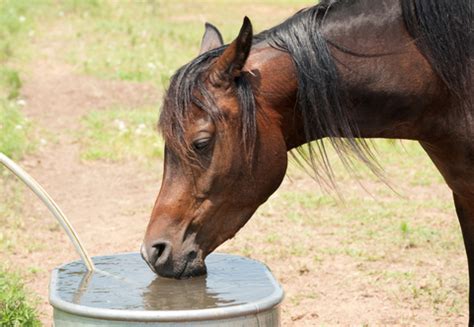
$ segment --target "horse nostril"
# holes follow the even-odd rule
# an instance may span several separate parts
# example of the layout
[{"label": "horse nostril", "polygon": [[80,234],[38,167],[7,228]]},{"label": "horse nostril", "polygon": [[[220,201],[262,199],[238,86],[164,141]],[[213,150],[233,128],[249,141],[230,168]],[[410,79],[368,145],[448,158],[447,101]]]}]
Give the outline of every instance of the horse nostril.
[{"label": "horse nostril", "polygon": [[188,260],[193,260],[197,258],[197,252],[193,250],[189,252],[187,256],[188,258]]},{"label": "horse nostril", "polygon": [[157,244],[153,246],[158,252],[157,253],[157,259],[159,259],[165,250],[165,249],[167,245],[163,243],[159,243],[161,244]]},{"label": "horse nostril", "polygon": [[168,259],[171,253],[171,245],[169,242],[165,241],[159,241],[152,245],[150,260],[150,264],[151,262],[156,268],[156,266],[164,264]]}]

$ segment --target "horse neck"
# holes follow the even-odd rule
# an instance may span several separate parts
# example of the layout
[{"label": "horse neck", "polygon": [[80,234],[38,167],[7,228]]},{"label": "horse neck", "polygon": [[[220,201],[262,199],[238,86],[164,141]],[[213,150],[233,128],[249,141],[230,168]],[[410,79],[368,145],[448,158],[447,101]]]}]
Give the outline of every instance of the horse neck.
[{"label": "horse neck", "polygon": [[[423,140],[433,134],[433,127],[445,123],[437,119],[436,112],[446,107],[447,92],[427,60],[420,52],[409,35],[404,26],[398,1],[385,1],[383,8],[374,6],[368,9],[356,8],[348,8],[344,11],[337,11],[326,18],[323,31],[324,38],[329,41],[329,48],[348,99],[347,114],[354,127],[353,135],[368,138],[393,138]],[[303,118],[296,103],[298,89],[297,74],[292,58],[288,53],[272,48],[263,41],[252,49],[246,68],[256,79],[257,99],[261,108],[281,129],[290,150],[309,141],[304,134]],[[344,137],[348,135],[320,135],[316,138],[332,136]],[[355,11],[358,17],[352,16]]]},{"label": "horse neck", "polygon": [[329,14],[323,28],[325,39],[329,41],[329,46],[341,80],[347,92],[351,106],[347,108],[351,119],[354,123],[360,136],[368,138],[390,138],[420,140],[433,138],[433,127],[444,123],[436,119],[441,109],[446,117],[446,108],[450,106],[448,92],[429,62],[419,49],[406,29],[399,0],[370,1],[363,0]]},{"label": "horse neck", "polygon": [[298,87],[295,68],[292,60],[288,53],[276,49],[263,42],[252,48],[249,58],[244,69],[247,70],[252,77],[254,87],[257,89],[256,98],[259,108],[264,113],[257,116],[261,123],[269,123],[279,129],[285,140],[288,150],[297,147],[306,142],[303,131],[301,119],[295,110],[296,106]]}]

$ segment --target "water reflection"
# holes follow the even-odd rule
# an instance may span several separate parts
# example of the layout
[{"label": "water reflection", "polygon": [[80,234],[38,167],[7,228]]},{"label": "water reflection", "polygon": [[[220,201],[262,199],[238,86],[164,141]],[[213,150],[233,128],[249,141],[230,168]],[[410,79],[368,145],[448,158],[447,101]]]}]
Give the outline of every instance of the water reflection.
[{"label": "water reflection", "polygon": [[233,301],[220,296],[219,292],[208,287],[207,278],[208,277],[204,276],[182,281],[175,280],[158,277],[153,280],[148,286],[143,293],[143,305],[146,310],[172,310],[177,308],[188,309],[199,309],[219,307],[232,303]]},{"label": "water reflection", "polygon": [[73,303],[81,303],[81,299],[83,294],[87,291],[88,287],[94,273],[90,271],[88,271],[84,273],[79,285],[77,289],[73,294]]}]

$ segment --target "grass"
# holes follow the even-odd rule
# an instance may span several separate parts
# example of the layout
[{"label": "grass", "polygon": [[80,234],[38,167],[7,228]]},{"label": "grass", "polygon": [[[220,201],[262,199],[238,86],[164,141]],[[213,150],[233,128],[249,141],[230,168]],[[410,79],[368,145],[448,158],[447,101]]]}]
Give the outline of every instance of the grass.
[{"label": "grass", "polygon": [[[22,113],[21,101],[17,100],[22,83],[18,71],[3,66],[0,70],[0,151],[14,160],[20,159],[27,153],[34,149],[35,144],[31,139],[31,123],[26,119]],[[2,166],[0,168],[0,197],[3,199],[0,203],[0,225],[2,228],[0,234],[0,250],[12,249],[15,232],[19,227],[19,221],[18,216],[20,211],[21,197],[21,189],[15,178]]]},{"label": "grass", "polygon": [[[0,170],[0,210],[0,252],[13,252],[17,244],[17,234],[22,228],[21,209],[23,189],[15,178],[2,166]],[[39,326],[40,324],[36,317],[35,307],[26,300],[26,296],[19,278],[16,274],[9,273],[2,267],[0,273],[0,326]],[[33,149],[34,145],[30,138],[29,128],[30,124],[22,115],[20,106],[12,99],[0,99],[0,151],[16,160],[20,158]],[[14,84],[16,79],[13,79]]]},{"label": "grass", "polygon": [[25,15],[28,9],[27,2],[25,1],[18,1],[12,0],[8,1],[2,0],[0,3],[0,62],[4,62],[13,57],[18,34],[19,34],[26,29],[25,23],[26,19]]},{"label": "grass", "polygon": [[[54,10],[63,12],[64,16],[74,27],[73,34],[67,36],[69,42],[75,42],[65,53],[65,59],[79,68],[81,72],[102,78],[154,83],[161,89],[166,88],[170,77],[176,69],[197,55],[205,21],[209,20],[221,27],[225,39],[230,42],[237,34],[239,30],[233,27],[240,25],[243,16],[251,10],[254,14],[256,29],[263,29],[282,21],[288,14],[289,8],[297,9],[314,2],[298,0],[292,2],[263,0],[257,4],[247,0],[227,2],[223,1],[202,1],[198,3],[189,0],[176,2],[172,1],[129,2],[111,1],[78,1],[68,0]],[[131,111],[125,108],[113,109],[102,112],[93,112],[83,119],[85,134],[81,142],[83,147],[82,158],[88,160],[104,160],[117,161],[129,158],[137,159],[141,157],[145,160],[162,157],[161,142],[151,124],[156,124],[158,108],[150,108],[140,111]],[[144,124],[146,127],[136,136],[137,127]],[[195,15],[196,12],[206,13],[204,16]],[[273,15],[264,15],[267,11],[272,11]]]},{"label": "grass", "polygon": [[[15,160],[19,160],[34,148],[34,143],[31,139],[31,124],[24,116],[22,112],[23,101],[18,99],[22,85],[19,67],[25,63],[25,59],[28,55],[28,37],[34,34],[35,21],[43,7],[40,2],[33,2],[25,0],[0,0],[0,151]],[[26,293],[19,274],[11,272],[3,263],[0,267],[0,326],[40,326],[34,303],[27,299],[31,296]],[[11,253],[17,245],[17,232],[23,228],[21,218],[22,189],[16,179],[1,166],[0,171],[0,222],[0,252],[5,253]]]},{"label": "grass", "polygon": [[31,124],[22,114],[20,106],[16,103],[12,101],[2,100],[0,98],[0,151],[9,156],[15,159],[21,158],[25,153],[32,149],[34,145],[29,138],[29,134],[28,131]]},{"label": "grass", "polygon": [[37,318],[37,313],[35,309],[35,304],[28,299],[29,295],[25,290],[19,274],[13,273],[8,270],[4,267],[0,267],[0,326],[7,327],[30,327],[41,326],[40,322]]},{"label": "grass", "polygon": [[136,109],[112,108],[108,110],[92,111],[83,118],[83,123],[85,130],[81,135],[80,140],[83,150],[81,155],[83,159],[90,160],[99,160],[118,161],[127,159],[132,160],[138,159],[145,161],[163,158],[163,143],[156,130],[157,113],[157,109],[152,107]]},{"label": "grass", "polygon": [[19,95],[19,91],[22,85],[22,83],[18,71],[5,67],[0,67],[0,84],[1,88],[0,92],[2,92],[1,97],[9,100],[16,99]]},{"label": "grass", "polygon": [[21,107],[22,101],[17,101],[22,84],[19,72],[15,69],[4,67],[0,67],[0,151],[7,155],[15,159],[19,158],[32,148],[33,144],[29,138],[28,130],[31,124],[23,115],[21,111]]},{"label": "grass", "polygon": [[[89,5],[89,9],[81,9],[67,13],[69,19],[74,25],[75,34],[70,36],[76,45],[67,52],[65,58],[76,65],[80,66],[83,72],[104,78],[152,82],[162,88],[167,86],[169,78],[176,69],[197,55],[205,21],[209,20],[221,27],[224,38],[229,42],[239,33],[237,27],[246,13],[253,18],[257,30],[269,27],[284,19],[287,15],[289,8],[297,9],[315,2],[298,0],[292,2],[263,0],[256,3],[247,0],[229,1],[169,1],[157,0],[145,2],[92,1],[93,5]],[[266,15],[270,11],[273,15]]]},{"label": "grass", "polygon": [[[0,68],[0,88],[3,92],[0,91],[0,151],[14,160],[19,160],[27,153],[32,151],[36,145],[31,139],[31,123],[26,119],[22,113],[21,101],[16,100],[22,85],[18,72],[14,70],[5,68]],[[0,203],[0,247],[1,251],[14,249],[17,231],[21,228],[21,221],[20,217],[22,198],[22,189],[15,177],[1,165],[0,170],[0,197],[2,200]]]},{"label": "grass", "polygon": [[0,0],[0,66],[5,66],[6,63],[16,62],[20,59],[24,59],[29,56],[28,51],[29,46],[28,42],[28,38],[34,35],[34,31],[36,26],[36,20],[40,17],[44,20],[46,9],[46,2],[40,1],[18,0]]},{"label": "grass", "polygon": [[26,0],[0,0],[0,151],[15,159],[21,158],[26,152],[32,148],[32,143],[29,139],[28,130],[30,123],[26,120],[21,112],[21,105],[23,101],[17,101],[20,94],[20,90],[22,86],[22,81],[18,67],[19,61],[23,54],[27,52],[27,47],[28,34],[33,32],[35,25],[35,20],[44,7],[42,2],[33,2]]}]

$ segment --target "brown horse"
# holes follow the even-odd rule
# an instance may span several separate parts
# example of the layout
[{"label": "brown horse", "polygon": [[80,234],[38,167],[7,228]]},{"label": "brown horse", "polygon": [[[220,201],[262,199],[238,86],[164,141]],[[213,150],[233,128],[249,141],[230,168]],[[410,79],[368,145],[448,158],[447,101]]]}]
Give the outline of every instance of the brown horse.
[{"label": "brown horse", "polygon": [[473,14],[470,0],[325,0],[316,6],[302,10],[280,25],[254,36],[249,18],[245,19],[238,37],[229,45],[224,46],[218,29],[207,23],[200,55],[174,75],[165,98],[159,124],[166,143],[164,175],[161,188],[146,233],[141,253],[154,272],[166,277],[185,278],[206,273],[204,258],[223,242],[232,237],[249,219],[255,211],[280,185],[287,167],[287,153],[306,144],[308,148],[301,152],[319,175],[318,167],[330,173],[330,167],[323,143],[314,141],[329,138],[342,159],[350,166],[351,158],[358,157],[376,170],[370,149],[361,138],[390,138],[418,140],[439,169],[452,191],[467,250],[470,280],[470,322],[474,324],[474,184],[473,37]]}]

